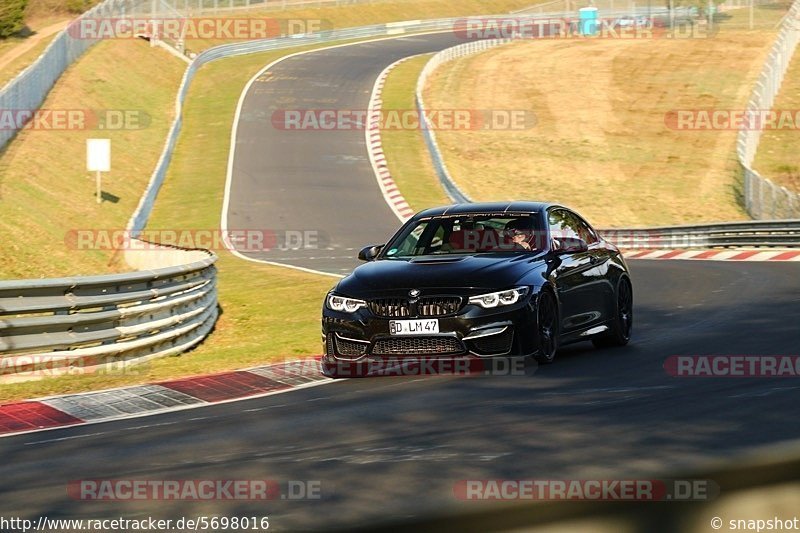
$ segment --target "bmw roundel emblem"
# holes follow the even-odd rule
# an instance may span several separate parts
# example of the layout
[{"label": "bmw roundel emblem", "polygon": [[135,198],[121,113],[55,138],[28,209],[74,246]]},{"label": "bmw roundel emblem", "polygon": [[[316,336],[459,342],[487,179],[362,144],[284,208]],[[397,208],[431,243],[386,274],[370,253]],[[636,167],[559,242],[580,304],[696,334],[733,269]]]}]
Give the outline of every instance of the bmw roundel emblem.
[{"label": "bmw roundel emblem", "polygon": [[422,292],[418,289],[411,289],[409,292],[409,297],[410,295],[413,299],[414,298],[418,297],[421,293]]}]

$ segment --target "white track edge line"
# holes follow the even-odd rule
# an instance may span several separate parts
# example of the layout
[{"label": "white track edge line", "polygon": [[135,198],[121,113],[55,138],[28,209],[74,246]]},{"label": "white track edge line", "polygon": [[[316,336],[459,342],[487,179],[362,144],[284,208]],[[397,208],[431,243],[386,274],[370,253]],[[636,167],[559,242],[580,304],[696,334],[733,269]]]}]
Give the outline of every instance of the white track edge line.
[{"label": "white track edge line", "polygon": [[[147,417],[199,408],[231,403],[291,392],[296,390],[314,387],[344,381],[344,379],[335,379],[327,378],[325,379],[299,385],[286,389],[271,391],[215,402],[209,402],[202,400],[198,403],[162,409],[139,413],[127,414],[116,417],[112,417],[94,420],[82,421],[78,423],[36,429],[4,434],[0,435],[0,439],[10,437],[17,437],[22,435],[91,425],[109,422]],[[59,409],[57,409],[65,414],[69,414]],[[33,402],[38,400],[28,400]]]}]

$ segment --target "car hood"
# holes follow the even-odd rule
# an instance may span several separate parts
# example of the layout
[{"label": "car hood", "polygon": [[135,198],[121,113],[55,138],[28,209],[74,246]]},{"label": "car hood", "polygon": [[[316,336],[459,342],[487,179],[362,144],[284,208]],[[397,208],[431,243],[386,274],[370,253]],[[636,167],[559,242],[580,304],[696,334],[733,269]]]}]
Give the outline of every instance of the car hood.
[{"label": "car hood", "polygon": [[514,286],[529,272],[544,264],[544,254],[531,255],[521,254],[494,254],[489,253],[470,256],[424,256],[409,260],[393,259],[378,260],[364,264],[355,269],[352,274],[341,280],[336,290],[347,296],[360,297],[382,291],[417,288],[459,288],[498,289]]}]

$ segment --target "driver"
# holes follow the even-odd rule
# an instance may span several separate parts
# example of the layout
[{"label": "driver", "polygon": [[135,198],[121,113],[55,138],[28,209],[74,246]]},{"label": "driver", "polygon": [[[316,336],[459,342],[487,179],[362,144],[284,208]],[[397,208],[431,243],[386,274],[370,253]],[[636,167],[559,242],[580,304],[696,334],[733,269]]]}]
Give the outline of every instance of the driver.
[{"label": "driver", "polygon": [[511,239],[512,246],[517,250],[525,250],[529,251],[533,249],[531,242],[534,236],[534,231],[532,227],[532,222],[529,217],[525,217],[508,222],[505,227],[505,232]]},{"label": "driver", "polygon": [[526,230],[516,229],[512,231],[512,241],[515,246],[525,250],[530,251],[532,248],[530,244],[531,235]]}]

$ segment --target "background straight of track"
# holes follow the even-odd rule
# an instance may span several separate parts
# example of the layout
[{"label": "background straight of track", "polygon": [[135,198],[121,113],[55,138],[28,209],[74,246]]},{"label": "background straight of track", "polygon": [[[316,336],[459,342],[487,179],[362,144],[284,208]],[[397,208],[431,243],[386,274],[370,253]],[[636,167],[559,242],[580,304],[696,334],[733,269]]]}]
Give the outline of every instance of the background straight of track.
[{"label": "background straight of track", "polygon": [[272,122],[273,112],[289,109],[366,110],[376,78],[385,67],[403,57],[439,50],[465,42],[451,33],[440,33],[362,43],[293,57],[276,64],[251,85],[243,103],[236,136],[227,218],[229,229],[309,230],[319,232],[323,250],[274,250],[244,254],[252,258],[343,275],[357,265],[356,251],[369,244],[385,243],[401,224],[383,199],[367,154],[364,129],[321,131],[278,129]]}]

